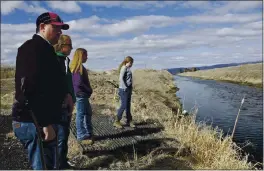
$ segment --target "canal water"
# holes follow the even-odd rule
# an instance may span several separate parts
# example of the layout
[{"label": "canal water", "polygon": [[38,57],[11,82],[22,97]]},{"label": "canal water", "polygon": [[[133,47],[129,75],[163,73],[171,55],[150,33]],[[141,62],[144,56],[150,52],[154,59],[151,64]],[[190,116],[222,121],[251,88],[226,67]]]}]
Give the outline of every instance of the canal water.
[{"label": "canal water", "polygon": [[225,132],[225,134],[232,134],[233,129],[237,114],[241,104],[241,101],[245,94],[245,99],[240,112],[234,136],[234,140],[239,146],[243,147],[248,142],[252,143],[244,148],[245,152],[250,153],[249,157],[250,161],[263,163],[263,89],[235,84],[210,80],[203,80],[195,78],[181,76],[175,75],[175,83],[179,90],[176,94],[181,100],[186,110],[189,111],[196,105],[198,108],[197,121],[205,121],[213,126],[217,126]]}]

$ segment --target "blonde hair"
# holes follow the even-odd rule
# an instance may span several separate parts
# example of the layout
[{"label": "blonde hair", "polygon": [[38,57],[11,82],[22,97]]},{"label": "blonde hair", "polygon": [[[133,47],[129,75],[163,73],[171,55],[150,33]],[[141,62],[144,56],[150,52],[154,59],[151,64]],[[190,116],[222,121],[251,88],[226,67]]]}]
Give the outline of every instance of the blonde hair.
[{"label": "blonde hair", "polygon": [[55,52],[60,52],[62,48],[63,47],[59,44],[56,44],[52,47],[54,47]]},{"label": "blonde hair", "polygon": [[60,35],[60,37],[57,44],[53,45],[53,46],[55,50],[55,52],[61,52],[62,48],[62,47],[65,43],[66,41],[67,43],[67,40],[71,42],[71,37],[67,35],[62,35],[64,34]]},{"label": "blonde hair", "polygon": [[132,64],[134,60],[131,56],[127,56],[119,66],[118,70],[120,73],[120,71],[122,67],[123,66],[128,63],[131,62]]},{"label": "blonde hair", "polygon": [[83,74],[83,70],[82,63],[83,59],[82,57],[84,53],[88,53],[86,52],[88,51],[83,48],[77,48],[75,52],[71,63],[70,65],[70,69],[72,73],[80,72],[81,76]]}]

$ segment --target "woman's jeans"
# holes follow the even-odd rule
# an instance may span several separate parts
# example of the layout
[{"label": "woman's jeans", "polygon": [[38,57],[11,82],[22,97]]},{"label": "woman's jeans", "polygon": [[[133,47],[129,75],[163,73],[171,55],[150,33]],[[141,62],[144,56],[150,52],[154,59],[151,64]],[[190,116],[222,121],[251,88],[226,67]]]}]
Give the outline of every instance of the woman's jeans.
[{"label": "woman's jeans", "polygon": [[132,116],[130,111],[131,105],[131,99],[132,93],[132,89],[127,89],[129,88],[125,89],[119,88],[119,90],[118,94],[121,100],[121,105],[117,112],[117,118],[119,122],[122,118],[122,115],[125,110],[126,110],[126,113],[127,123],[130,123],[132,120]]},{"label": "woman's jeans", "polygon": [[77,111],[76,118],[77,138],[77,140],[83,140],[88,137],[89,139],[93,134],[93,130],[91,121],[92,113],[92,109],[89,102],[89,99],[84,97],[76,97],[76,107]]},{"label": "woman's jeans", "polygon": [[67,164],[68,145],[68,140],[70,132],[71,115],[70,117],[68,114],[68,110],[67,108],[63,108],[62,111],[62,118],[61,122],[58,126],[58,145],[59,159],[60,169],[63,169]]}]

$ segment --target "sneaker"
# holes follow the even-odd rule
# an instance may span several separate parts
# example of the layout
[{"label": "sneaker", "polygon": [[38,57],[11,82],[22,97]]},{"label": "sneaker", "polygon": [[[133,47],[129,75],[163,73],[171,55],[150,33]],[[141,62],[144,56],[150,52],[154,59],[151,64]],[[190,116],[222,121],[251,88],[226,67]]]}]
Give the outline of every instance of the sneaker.
[{"label": "sneaker", "polygon": [[78,139],[78,141],[84,145],[90,145],[94,143],[93,137],[91,136],[87,136],[81,139]]},{"label": "sneaker", "polygon": [[132,122],[131,121],[128,125],[132,128],[135,128],[137,126]]},{"label": "sneaker", "polygon": [[67,164],[71,167],[75,167],[76,165],[77,164],[71,161],[67,161]]},{"label": "sneaker", "polygon": [[94,142],[91,138],[89,139],[85,139],[80,142],[84,145],[92,145]]},{"label": "sneaker", "polygon": [[113,126],[117,128],[122,129],[123,127],[120,122],[121,121],[115,121],[113,125]]}]

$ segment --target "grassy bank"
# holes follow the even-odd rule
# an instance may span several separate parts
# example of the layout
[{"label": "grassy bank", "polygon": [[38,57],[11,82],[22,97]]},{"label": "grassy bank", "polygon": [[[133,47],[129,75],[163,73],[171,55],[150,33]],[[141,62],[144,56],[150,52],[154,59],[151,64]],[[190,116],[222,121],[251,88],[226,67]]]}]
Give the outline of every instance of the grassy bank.
[{"label": "grassy bank", "polygon": [[[106,160],[111,160],[111,164],[103,169],[252,169],[253,165],[247,162],[247,158],[241,155],[239,149],[230,137],[223,137],[221,130],[215,129],[202,123],[195,123],[195,110],[191,116],[181,117],[181,105],[179,100],[175,95],[177,89],[174,84],[173,76],[166,71],[146,70],[136,70],[133,75],[134,81],[134,92],[132,98],[131,110],[135,121],[141,121],[156,120],[163,124],[165,130],[161,133],[167,137],[173,138],[176,140],[170,144],[171,148],[177,146],[177,150],[166,152],[162,152],[152,151],[147,154],[141,155],[136,153],[129,154],[132,158],[123,157],[124,160],[110,156],[104,156],[89,158],[80,154],[80,147],[71,135],[69,142],[69,158],[79,158],[79,165],[87,169],[102,169],[101,165],[105,164]],[[117,71],[110,71],[106,72],[90,72],[89,75],[94,92],[90,100],[93,110],[93,114],[115,115],[119,104],[115,94],[115,90],[114,86],[106,81],[117,82],[118,76]],[[10,106],[13,100],[13,89],[1,94],[1,107],[3,103],[7,109]],[[12,85],[13,80],[9,79],[4,84]]]},{"label": "grassy bank", "polygon": [[263,87],[263,66],[262,62],[257,64],[245,64],[245,65],[229,67],[212,69],[208,70],[202,70],[194,72],[191,72],[181,73],[178,75],[194,77],[204,79],[209,79],[214,80],[223,81],[240,84],[243,85],[247,85],[257,87]]}]

